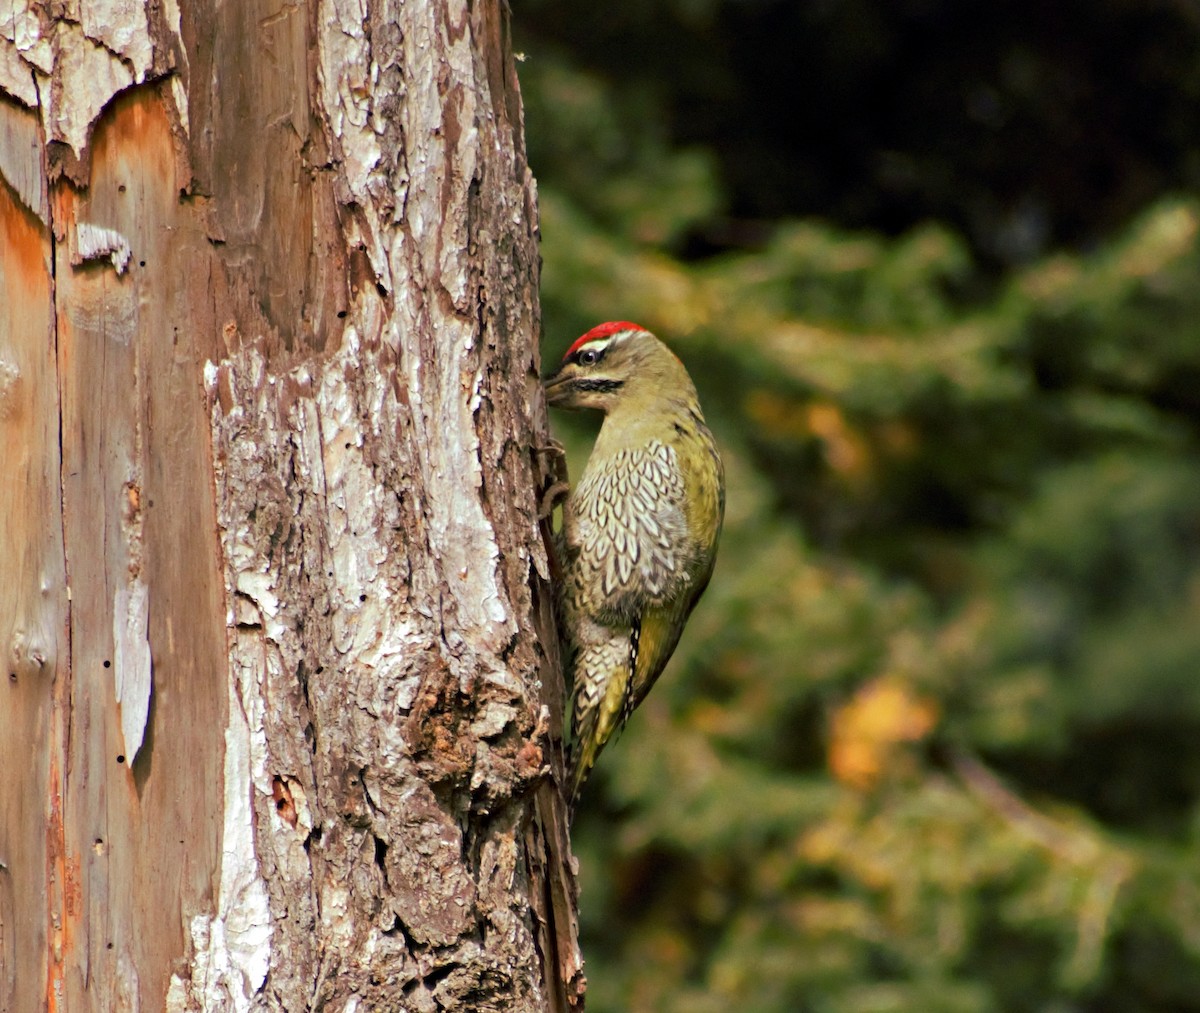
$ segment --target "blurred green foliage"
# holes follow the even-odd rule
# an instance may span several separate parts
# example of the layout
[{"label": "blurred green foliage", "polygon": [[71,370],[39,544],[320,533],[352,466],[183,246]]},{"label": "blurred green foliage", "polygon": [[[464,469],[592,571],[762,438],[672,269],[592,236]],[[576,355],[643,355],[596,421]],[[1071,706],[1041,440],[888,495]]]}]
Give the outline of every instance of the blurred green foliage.
[{"label": "blurred green foliage", "polygon": [[[756,241],[686,258],[686,238],[718,221],[729,199],[719,157],[669,136],[669,89],[630,89],[535,33],[520,42],[530,157],[541,188],[547,362],[599,320],[635,319],[670,341],[689,365],[727,461],[730,504],[717,572],[665,677],[596,769],[575,826],[592,1012],[984,1013],[988,1011],[1185,1013],[1200,1006],[1200,201],[1162,196],[1086,252],[1058,252],[997,277],[948,225],[924,224],[895,237],[782,218],[755,231]],[[578,473],[589,439],[587,425],[559,416]],[[701,19],[722,5],[678,0],[673,17]]]}]

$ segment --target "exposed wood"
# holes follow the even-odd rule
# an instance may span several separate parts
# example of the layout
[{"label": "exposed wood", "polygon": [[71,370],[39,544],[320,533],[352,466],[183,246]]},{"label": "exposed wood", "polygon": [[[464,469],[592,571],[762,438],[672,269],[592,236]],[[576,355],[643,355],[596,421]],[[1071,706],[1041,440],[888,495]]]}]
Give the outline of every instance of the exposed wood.
[{"label": "exposed wood", "polygon": [[18,479],[0,486],[0,551],[15,563],[0,593],[0,630],[9,657],[0,710],[0,761],[22,774],[0,789],[0,1009],[563,1010],[582,1001],[573,876],[562,803],[546,772],[561,762],[561,690],[538,505],[547,428],[537,371],[536,210],[504,17],[496,3],[428,2],[393,6],[229,4],[188,8],[118,0],[51,14],[45,6],[18,8],[0,30],[0,468]]},{"label": "exposed wood", "polygon": [[[46,229],[5,184],[0,186],[0,336],[0,475],[0,555],[5,579],[0,582],[0,633],[4,662],[0,672],[0,763],[11,774],[0,794],[0,1011],[15,1013],[23,1008],[18,999],[43,994],[51,939],[45,870],[51,864],[57,827],[49,821],[56,800],[52,778],[61,781],[60,752],[50,738],[59,670],[67,664],[67,605],[59,489],[58,392],[53,339],[51,249]],[[62,905],[62,889],[48,903]]]}]

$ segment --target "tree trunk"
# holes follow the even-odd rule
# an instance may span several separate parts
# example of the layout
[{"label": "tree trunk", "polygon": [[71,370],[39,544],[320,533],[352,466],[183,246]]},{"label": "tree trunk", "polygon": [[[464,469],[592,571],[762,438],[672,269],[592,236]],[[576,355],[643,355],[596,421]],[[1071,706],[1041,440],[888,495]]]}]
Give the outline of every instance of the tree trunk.
[{"label": "tree trunk", "polygon": [[562,1010],[583,1004],[565,811],[547,770],[561,771],[562,692],[537,495],[547,482],[545,409],[538,383],[536,197],[524,157],[521,109],[503,9],[488,0],[191,4],[105,0],[18,5],[0,18],[0,368],[0,645],[7,654],[0,710],[0,1010]]}]

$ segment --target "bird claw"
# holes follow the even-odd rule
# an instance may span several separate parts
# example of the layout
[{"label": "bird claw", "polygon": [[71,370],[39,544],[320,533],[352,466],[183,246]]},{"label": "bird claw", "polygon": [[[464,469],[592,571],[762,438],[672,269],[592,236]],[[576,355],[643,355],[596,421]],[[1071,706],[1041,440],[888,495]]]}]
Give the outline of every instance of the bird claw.
[{"label": "bird claw", "polygon": [[544,487],[539,503],[538,521],[546,520],[566,497],[570,490],[565,450],[561,442],[551,437],[546,446],[535,448],[534,453],[539,457],[545,459],[546,463],[543,472],[544,480],[550,483]]},{"label": "bird claw", "polygon": [[556,481],[543,492],[539,506],[538,515],[538,520],[542,521],[551,516],[554,510],[566,497],[570,490],[569,483],[564,481]]}]

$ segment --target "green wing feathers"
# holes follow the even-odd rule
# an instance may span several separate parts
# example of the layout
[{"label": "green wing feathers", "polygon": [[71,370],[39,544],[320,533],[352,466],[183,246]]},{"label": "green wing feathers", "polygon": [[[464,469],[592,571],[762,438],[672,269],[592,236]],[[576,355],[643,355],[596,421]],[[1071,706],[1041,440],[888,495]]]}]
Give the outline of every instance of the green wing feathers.
[{"label": "green wing feathers", "polygon": [[628,709],[629,714],[642,702],[665,667],[679,639],[686,616],[694,604],[694,597],[686,600],[680,599],[666,606],[646,608],[642,615],[638,650]]}]

